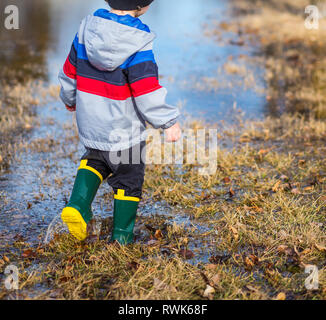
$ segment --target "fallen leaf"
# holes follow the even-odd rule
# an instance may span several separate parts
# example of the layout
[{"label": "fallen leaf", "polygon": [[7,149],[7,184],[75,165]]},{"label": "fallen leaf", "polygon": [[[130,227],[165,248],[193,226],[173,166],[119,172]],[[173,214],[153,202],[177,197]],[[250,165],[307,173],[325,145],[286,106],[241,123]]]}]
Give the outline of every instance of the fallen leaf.
[{"label": "fallen leaf", "polygon": [[232,197],[235,196],[235,192],[232,188],[232,186],[229,190],[229,194],[231,198]]},{"label": "fallen leaf", "polygon": [[59,282],[62,283],[68,282],[71,278],[66,276],[63,276],[59,278]]},{"label": "fallen leaf", "polygon": [[219,274],[214,275],[211,279],[211,281],[214,285],[218,285],[220,282],[220,278]]},{"label": "fallen leaf", "polygon": [[297,188],[295,188],[291,190],[291,193],[294,194],[301,194],[300,190]]},{"label": "fallen leaf", "polygon": [[6,263],[9,263],[10,261],[10,259],[6,256],[4,254],[3,259]]},{"label": "fallen leaf", "polygon": [[285,245],[280,245],[277,249],[278,252],[288,254],[288,255],[292,253],[292,249]]},{"label": "fallen leaf", "polygon": [[192,251],[185,249],[181,249],[179,252],[179,253],[183,258],[188,259],[192,259],[194,257],[194,253]]},{"label": "fallen leaf", "polygon": [[227,184],[231,183],[231,179],[228,177],[226,177],[222,179],[223,182]]},{"label": "fallen leaf", "polygon": [[67,265],[64,272],[66,273],[64,274],[66,274],[73,269],[73,266],[71,265]]},{"label": "fallen leaf", "polygon": [[253,211],[257,213],[262,213],[264,210],[261,208],[256,206],[251,209],[255,210]]},{"label": "fallen leaf", "polygon": [[259,263],[259,258],[256,256],[252,254],[251,253],[248,257],[253,263],[254,265],[258,265]]},{"label": "fallen leaf", "polygon": [[130,262],[127,264],[127,266],[128,268],[136,271],[137,269],[138,271],[139,265],[140,267],[139,263],[138,263],[134,261]]},{"label": "fallen leaf", "polygon": [[207,194],[203,191],[202,191],[200,199],[202,200],[206,200],[210,198],[210,194]]},{"label": "fallen leaf", "polygon": [[36,250],[37,254],[43,254],[44,253],[44,249],[43,248],[39,248]]},{"label": "fallen leaf", "polygon": [[229,227],[233,234],[236,241],[239,237],[239,235],[237,229],[232,226]]},{"label": "fallen leaf", "polygon": [[215,264],[208,264],[204,266],[206,267],[205,268],[212,271],[214,270],[215,271],[217,267],[217,265]]},{"label": "fallen leaf", "polygon": [[154,235],[156,239],[160,239],[163,238],[163,233],[162,235],[161,229],[160,231],[159,229],[155,231],[155,235]]},{"label": "fallen leaf", "polygon": [[98,241],[96,240],[98,239],[94,239],[98,237],[99,230],[97,230],[97,224],[96,219],[91,219],[87,225],[88,242],[91,243]]},{"label": "fallen leaf", "polygon": [[248,268],[252,268],[254,265],[253,261],[248,257],[245,258],[245,263]]},{"label": "fallen leaf", "polygon": [[215,293],[215,289],[212,286],[208,285],[207,286],[204,292],[203,297],[211,299],[214,298],[211,296]]},{"label": "fallen leaf", "polygon": [[5,264],[5,261],[2,259],[0,259],[0,266]]},{"label": "fallen leaf", "polygon": [[91,255],[88,259],[88,260],[93,261],[99,260],[99,258],[95,255]]},{"label": "fallen leaf", "polygon": [[268,153],[270,151],[268,150],[261,149],[258,153],[259,155],[263,155]]},{"label": "fallen leaf", "polygon": [[231,256],[229,255],[212,255],[209,259],[210,262],[215,265],[222,263],[228,260]]},{"label": "fallen leaf", "polygon": [[266,268],[265,271],[266,274],[272,277],[275,275],[275,270],[274,270],[270,268]]},{"label": "fallen leaf", "polygon": [[[304,250],[301,252],[301,255],[305,255],[311,252],[311,249],[308,248]],[[326,248],[325,249],[326,251]]]},{"label": "fallen leaf", "polygon": [[274,192],[277,192],[279,189],[281,182],[282,181],[277,181],[277,183],[272,187],[272,191]]},{"label": "fallen leaf", "polygon": [[282,292],[278,294],[276,298],[276,300],[286,300],[286,294]]},{"label": "fallen leaf", "polygon": [[24,258],[28,258],[35,257],[35,253],[32,249],[28,249],[26,250],[22,253],[22,257]]}]

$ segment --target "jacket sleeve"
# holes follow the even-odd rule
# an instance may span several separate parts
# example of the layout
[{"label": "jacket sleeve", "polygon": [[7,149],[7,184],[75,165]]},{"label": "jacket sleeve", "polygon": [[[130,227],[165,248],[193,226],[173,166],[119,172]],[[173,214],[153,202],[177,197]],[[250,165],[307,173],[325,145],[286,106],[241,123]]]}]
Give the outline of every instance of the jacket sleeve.
[{"label": "jacket sleeve", "polygon": [[76,92],[77,76],[76,72],[77,62],[77,52],[74,42],[71,47],[71,49],[69,54],[62,69],[60,70],[59,75],[59,81],[61,85],[60,97],[64,104],[69,105],[67,106],[72,106],[76,105]]},{"label": "jacket sleeve", "polygon": [[156,129],[161,128],[166,129],[172,126],[177,122],[180,115],[178,108],[167,104],[166,101],[167,90],[159,84],[158,75],[158,68],[154,58],[153,52],[147,48],[138,52],[130,58],[127,67],[127,75],[133,98],[137,108],[143,119],[153,126]]}]

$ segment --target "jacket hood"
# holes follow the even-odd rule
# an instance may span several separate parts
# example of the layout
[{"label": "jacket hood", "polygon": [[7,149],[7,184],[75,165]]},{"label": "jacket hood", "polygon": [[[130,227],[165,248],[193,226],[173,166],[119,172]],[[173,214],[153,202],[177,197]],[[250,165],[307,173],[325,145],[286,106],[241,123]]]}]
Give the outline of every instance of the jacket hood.
[{"label": "jacket hood", "polygon": [[112,13],[104,9],[100,9],[93,15],[87,16],[82,22],[79,30],[78,37],[79,45],[84,45],[87,57],[89,61],[93,66],[102,71],[113,71],[120,66],[127,62],[133,55],[139,51],[146,50],[151,44],[155,37],[155,33],[151,32],[147,25],[143,24],[140,19],[133,17],[129,15],[121,16]]}]

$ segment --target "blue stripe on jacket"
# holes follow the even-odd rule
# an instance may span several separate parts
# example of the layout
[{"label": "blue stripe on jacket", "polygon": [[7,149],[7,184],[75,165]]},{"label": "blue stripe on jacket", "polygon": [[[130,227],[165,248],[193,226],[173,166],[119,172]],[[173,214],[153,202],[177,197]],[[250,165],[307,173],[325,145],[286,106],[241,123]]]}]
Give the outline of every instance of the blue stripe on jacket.
[{"label": "blue stripe on jacket", "polygon": [[88,58],[86,50],[85,45],[79,43],[78,35],[76,35],[74,41],[74,46],[77,52],[77,55],[78,59],[87,60],[88,60]]},{"label": "blue stripe on jacket", "polygon": [[149,61],[153,62],[154,64],[156,63],[155,60],[154,55],[152,50],[147,50],[149,51],[142,51],[138,52],[133,55],[123,63],[120,67],[120,68],[125,69],[144,62]]},{"label": "blue stripe on jacket", "polygon": [[109,11],[105,9],[98,9],[94,14],[94,16],[100,17],[109,20],[114,21],[121,24],[136,28],[138,29],[149,33],[150,31],[149,27],[145,24],[139,19],[131,16],[132,15],[125,15],[123,16],[112,13]]},{"label": "blue stripe on jacket", "polygon": [[[136,53],[127,59],[120,67],[121,69],[125,69],[144,62],[149,61],[153,62],[155,65],[156,63],[152,49],[145,51],[141,51]],[[76,35],[74,41],[74,46],[77,52],[77,55],[78,59],[87,60],[88,60],[88,58],[86,50],[85,45],[79,43],[78,35]]]},{"label": "blue stripe on jacket", "polygon": [[[120,67],[122,69],[126,69],[134,66],[137,65],[148,62],[152,62],[155,66],[157,64],[156,63],[153,52],[152,50],[146,50],[148,51],[143,51],[137,52],[126,60]],[[76,50],[78,59],[83,60],[89,61],[85,45],[79,43],[78,32],[74,38],[73,45]]]}]

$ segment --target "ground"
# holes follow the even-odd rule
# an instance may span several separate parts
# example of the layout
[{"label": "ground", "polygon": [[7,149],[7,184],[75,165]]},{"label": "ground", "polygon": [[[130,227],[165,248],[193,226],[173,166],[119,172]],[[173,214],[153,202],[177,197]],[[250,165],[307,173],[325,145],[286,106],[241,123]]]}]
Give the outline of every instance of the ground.
[{"label": "ground", "polygon": [[[197,129],[210,127],[218,129],[218,156],[216,173],[207,177],[198,174],[199,165],[169,166],[153,165],[147,166],[144,198],[139,209],[143,214],[148,208],[156,214],[139,216],[136,227],[136,244],[125,247],[110,245],[105,241],[111,230],[112,218],[102,220],[100,237],[92,236],[82,244],[65,234],[55,235],[48,244],[35,241],[31,243],[19,235],[10,242],[1,245],[0,274],[10,262],[21,270],[19,291],[0,290],[0,298],[45,299],[245,299],[326,299],[326,223],[326,128],[323,86],[325,58],[322,54],[325,43],[322,30],[309,32],[303,28],[304,17],[302,9],[308,1],[244,1],[234,1],[234,9],[238,17],[235,23],[223,23],[207,29],[206,36],[231,39],[235,45],[257,45],[259,63],[265,63],[266,92],[268,103],[275,113],[261,120],[244,120],[239,113],[228,127],[223,123],[209,124],[191,119],[183,127]],[[27,120],[16,109],[21,90],[31,91],[31,85],[9,84],[18,92],[14,97],[3,91],[2,103],[9,104],[8,115],[1,118],[2,137],[12,144],[1,142],[1,168],[4,172],[10,168],[7,154],[13,154],[12,150],[26,148],[36,154],[49,153],[49,158],[66,157],[78,162],[71,148],[64,154],[61,149],[62,140],[42,139],[27,147],[14,133],[24,122],[26,131],[38,123],[32,113]],[[318,267],[318,287],[311,291],[307,285],[306,268],[312,265]],[[67,128],[65,139],[75,145],[78,139],[74,128]],[[228,73],[239,73],[246,77],[246,73],[235,63],[227,67]],[[65,177],[58,177],[55,185],[60,189],[66,183]],[[27,106],[39,103],[32,98],[23,100]],[[53,87],[45,91],[55,98],[57,92]],[[112,193],[104,193],[105,202],[112,200]],[[280,21],[285,21],[290,26],[285,29]]]}]

